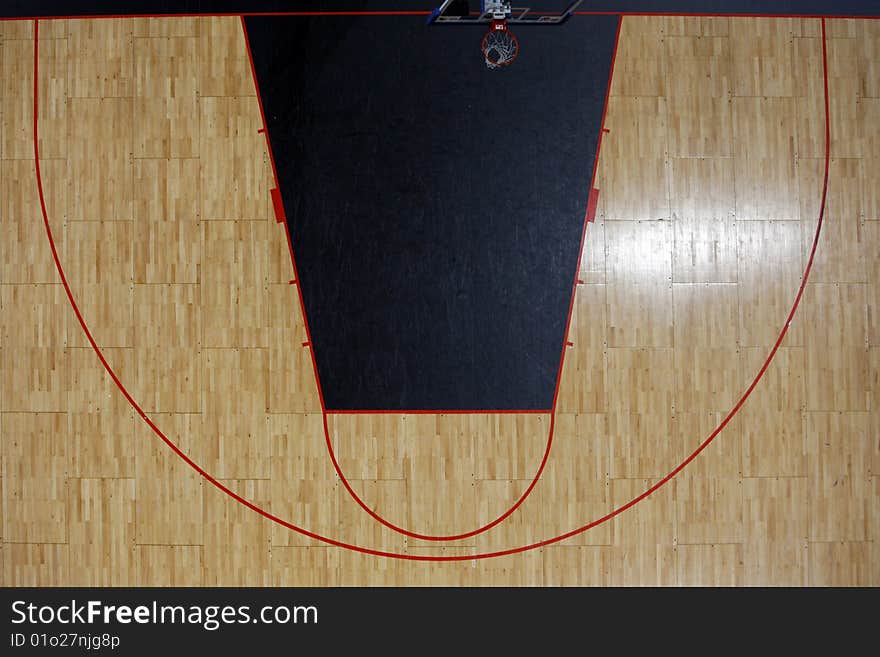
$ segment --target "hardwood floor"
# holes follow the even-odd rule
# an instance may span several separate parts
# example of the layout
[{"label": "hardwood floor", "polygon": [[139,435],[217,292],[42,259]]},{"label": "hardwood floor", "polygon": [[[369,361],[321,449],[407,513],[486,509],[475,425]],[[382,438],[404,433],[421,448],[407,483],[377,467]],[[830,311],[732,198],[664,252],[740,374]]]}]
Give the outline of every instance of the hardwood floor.
[{"label": "hardwood floor", "polygon": [[[783,326],[807,264],[819,214],[825,161],[823,41],[818,19],[624,17],[595,187],[600,189],[597,218],[587,229],[550,455],[534,491],[511,516],[490,530],[449,544],[407,537],[378,524],[350,498],[327,456],[322,416],[293,276],[284,227],[275,221],[270,194],[274,180],[241,22],[237,17],[39,21],[39,154],[46,214],[71,291],[108,364],[156,427],[225,487],[289,522],[348,543],[410,555],[468,555],[506,549],[563,533],[613,511],[665,477],[717,427],[756,376]],[[162,442],[107,375],[72,311],[49,248],[37,187],[33,140],[34,22],[0,20],[0,321],[3,585],[880,585],[880,32],[880,20],[826,20],[831,142],[827,202],[819,247],[799,311],[763,380],[718,438],[669,484],[609,522],[540,550],[490,559],[445,563],[404,561],[361,554],[322,543],[263,518],[205,480]],[[493,521],[517,501],[534,477],[548,441],[550,414],[333,414],[327,427],[340,467],[366,506],[406,530],[434,535],[467,532]]]}]

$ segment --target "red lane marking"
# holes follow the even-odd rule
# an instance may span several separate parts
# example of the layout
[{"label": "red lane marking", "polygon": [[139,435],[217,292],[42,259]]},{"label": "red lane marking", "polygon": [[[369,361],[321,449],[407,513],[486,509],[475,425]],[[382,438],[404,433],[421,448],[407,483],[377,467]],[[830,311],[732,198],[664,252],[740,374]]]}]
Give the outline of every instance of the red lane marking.
[{"label": "red lane marking", "polygon": [[596,214],[598,202],[599,190],[593,187],[590,191],[585,221],[588,223],[594,222]]},{"label": "red lane marking", "polygon": [[330,415],[382,414],[407,415],[416,415],[420,414],[433,415],[453,415],[460,414],[479,415],[484,414],[505,415],[540,414],[544,415],[553,413],[553,409],[496,410],[492,410],[478,409],[474,410],[462,409],[414,409],[402,410],[386,409],[372,410],[358,409],[354,410],[338,409],[326,409],[325,414]]},{"label": "red lane marking", "polygon": [[635,498],[596,520],[554,537],[508,549],[465,555],[434,556],[384,551],[351,544],[307,530],[270,513],[228,488],[200,467],[160,430],[133,398],[110,366],[94,339],[82,316],[67,280],[57,252],[46,209],[41,176],[38,144],[38,21],[34,21],[34,75],[33,136],[37,185],[44,225],[55,265],[72,308],[93,350],[121,393],[154,433],[186,463],[216,488],[263,517],[300,534],[331,545],[369,555],[413,561],[448,562],[479,560],[507,556],[537,549],[560,542],[600,525],[622,513],[653,493],[671,480],[713,442],[746,401],[768,368],[784,338],[800,302],[812,268],[824,218],[827,194],[830,156],[830,120],[827,52],[825,22],[823,18],[821,25],[823,62],[825,127],[825,161],[823,187],[817,225],[808,262],[797,294],[788,317],[762,367],[738,402],[709,437],[705,439],[689,457],[662,479]]},{"label": "red lane marking", "polygon": [[281,223],[286,221],[286,217],[280,191],[277,187],[270,191],[272,201],[277,223]]},{"label": "red lane marking", "polygon": [[[302,294],[302,287],[298,285],[300,308],[309,342],[312,365],[321,405],[323,426],[327,451],[336,472],[350,496],[365,512],[381,524],[405,536],[430,541],[449,541],[466,539],[482,533],[502,522],[519,508],[524,501],[530,496],[546,466],[552,446],[555,427],[555,415],[551,415],[550,425],[544,451],[535,475],[525,490],[513,505],[492,521],[471,531],[447,535],[434,535],[415,532],[391,523],[367,505],[352,487],[340,465],[336,456],[329,430],[328,415],[318,371],[315,350],[311,340],[309,325]],[[283,205],[280,196],[280,185],[262,100],[244,17],[240,21],[244,36],[263,125],[262,131],[266,138],[276,187],[273,191],[273,201]],[[295,256],[288,224],[284,221],[290,255],[295,277],[299,280]],[[276,207],[276,216],[284,216],[283,206],[279,211]],[[561,371],[561,365],[557,375],[556,390],[559,385],[559,378]],[[554,406],[550,413],[555,414],[555,395]]]}]

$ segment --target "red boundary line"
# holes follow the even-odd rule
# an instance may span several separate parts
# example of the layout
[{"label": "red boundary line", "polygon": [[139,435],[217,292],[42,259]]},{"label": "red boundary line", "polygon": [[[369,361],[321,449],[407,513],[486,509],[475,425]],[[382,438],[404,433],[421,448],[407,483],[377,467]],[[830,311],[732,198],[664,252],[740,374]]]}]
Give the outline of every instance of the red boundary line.
[{"label": "red boundary line", "polygon": [[767,370],[785,337],[802,298],[814,261],[824,219],[828,185],[830,154],[830,115],[826,32],[824,18],[821,24],[823,62],[825,127],[825,160],[822,192],[817,225],[808,261],[794,302],[778,337],[760,370],[734,407],[710,435],[680,464],[668,474],[635,498],[599,518],[579,527],[554,537],[513,548],[467,555],[453,555],[437,556],[392,552],[359,546],[321,535],[298,526],[268,512],[230,489],[200,467],[160,430],[129,393],[105,358],[83,318],[61,265],[48,217],[42,183],[39,153],[38,112],[39,87],[38,64],[38,20],[34,20],[34,68],[33,137],[37,188],[44,225],[55,265],[72,308],[91,346],[103,366],[126,399],[157,436],[191,467],[210,483],[243,505],[267,519],[303,535],[328,544],[370,555],[406,560],[439,562],[479,560],[511,555],[540,548],[560,542],[600,525],[617,516],[652,494],[671,480],[703,451],[720,433],[745,403]]},{"label": "red boundary line", "polygon": [[[359,16],[430,16],[431,10],[390,10],[388,11],[341,11],[237,12],[214,12],[196,13],[192,12],[170,13],[60,15],[0,17],[0,21],[73,20],[85,20],[131,18],[182,18],[205,17],[247,17],[274,16],[278,17]],[[735,13],[713,12],[661,12],[595,11],[574,11],[573,16],[608,16],[689,17],[743,18],[839,19],[873,20],[880,19],[880,15],[816,14]]]}]

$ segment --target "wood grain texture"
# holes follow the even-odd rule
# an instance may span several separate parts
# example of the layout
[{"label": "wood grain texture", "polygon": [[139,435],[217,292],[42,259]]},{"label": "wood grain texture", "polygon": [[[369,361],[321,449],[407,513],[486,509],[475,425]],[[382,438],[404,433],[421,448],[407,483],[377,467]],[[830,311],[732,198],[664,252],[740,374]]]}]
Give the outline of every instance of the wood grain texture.
[{"label": "wood grain texture", "polygon": [[[824,158],[821,39],[818,20],[627,16],[623,24],[596,185],[601,191],[596,221],[587,228],[549,462],[533,493],[513,516],[489,532],[443,546],[401,536],[371,520],[348,496],[327,457],[321,412],[283,227],[275,223],[269,192],[274,183],[241,25],[237,18],[61,20],[40,23],[40,143],[43,186],[60,259],[94,338],[128,390],[172,441],[231,489],[298,525],[345,541],[410,554],[464,556],[546,538],[590,521],[629,501],[674,468],[709,435],[751,382],[775,340],[800,282],[818,218]],[[5,21],[0,32],[0,449],[2,460],[2,583],[6,585],[530,585],[880,585],[880,311],[880,25],[875,21],[829,21],[832,154],[825,226],[803,303],[768,372],[744,407],[710,447],[671,483],[612,521],[540,551],[483,561],[415,563],[373,557],[333,548],[269,522],[211,486],[170,451],[133,411],[101,367],[70,309],[46,245],[33,162],[33,25]],[[331,415],[330,437],[350,484],[372,509],[407,528],[432,533],[461,533],[493,520],[516,500],[538,468],[549,430],[550,415]]]}]

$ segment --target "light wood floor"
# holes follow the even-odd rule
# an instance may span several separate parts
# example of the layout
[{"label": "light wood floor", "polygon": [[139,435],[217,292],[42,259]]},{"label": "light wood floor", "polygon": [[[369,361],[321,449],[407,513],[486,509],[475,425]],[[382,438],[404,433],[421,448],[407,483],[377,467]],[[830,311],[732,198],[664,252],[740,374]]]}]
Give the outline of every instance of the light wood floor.
[{"label": "light wood floor", "polygon": [[[273,513],[308,529],[363,546],[415,554],[467,555],[520,545],[565,532],[630,500],[671,470],[712,431],[753,378],[776,338],[799,285],[817,220],[824,161],[822,46],[819,20],[627,17],[623,22],[597,184],[601,191],[597,222],[588,227],[551,458],[533,493],[514,516],[490,531],[445,547],[401,536],[376,524],[346,495],[326,456],[319,404],[296,297],[283,227],[274,221],[269,193],[273,180],[241,24],[237,18],[42,20],[39,33],[40,153],[48,216],[69,282],[98,344],[126,387],[163,432],[224,484]],[[766,376],[741,412],[700,457],[664,488],[612,521],[553,546],[515,556],[453,563],[417,563],[367,556],[323,544],[267,521],[204,481],[157,438],[108,378],[74,317],[52,261],[37,193],[33,145],[33,23],[0,21],[0,319],[2,494],[2,580],[5,585],[880,585],[880,20],[828,20],[832,144],[827,215],[814,269],[792,328]],[[391,521],[418,532],[457,534],[490,521],[510,506],[528,484],[543,453],[550,417],[545,415],[332,415],[330,428],[342,467],[365,502]]]}]

